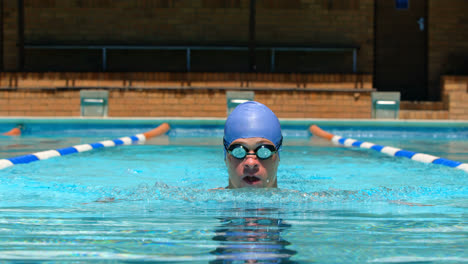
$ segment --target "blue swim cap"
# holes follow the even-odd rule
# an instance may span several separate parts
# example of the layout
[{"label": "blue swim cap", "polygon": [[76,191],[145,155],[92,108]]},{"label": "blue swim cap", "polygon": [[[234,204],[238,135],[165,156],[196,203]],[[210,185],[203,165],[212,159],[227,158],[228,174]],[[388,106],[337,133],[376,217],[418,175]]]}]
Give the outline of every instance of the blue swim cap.
[{"label": "blue swim cap", "polygon": [[248,101],[237,106],[228,117],[225,124],[224,133],[224,143],[227,148],[234,140],[241,138],[246,138],[259,137],[267,139],[274,143],[277,149],[281,148],[282,140],[281,127],[278,119],[274,113],[266,106],[260,103],[253,101]]}]

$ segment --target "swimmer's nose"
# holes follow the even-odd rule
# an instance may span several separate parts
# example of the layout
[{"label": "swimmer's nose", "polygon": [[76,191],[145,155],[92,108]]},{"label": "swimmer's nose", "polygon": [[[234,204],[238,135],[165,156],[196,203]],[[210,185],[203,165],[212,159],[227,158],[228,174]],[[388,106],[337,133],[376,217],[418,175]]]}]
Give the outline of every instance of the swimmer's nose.
[{"label": "swimmer's nose", "polygon": [[247,155],[244,162],[244,168],[247,169],[257,169],[258,167],[258,160],[256,156],[257,155]]}]

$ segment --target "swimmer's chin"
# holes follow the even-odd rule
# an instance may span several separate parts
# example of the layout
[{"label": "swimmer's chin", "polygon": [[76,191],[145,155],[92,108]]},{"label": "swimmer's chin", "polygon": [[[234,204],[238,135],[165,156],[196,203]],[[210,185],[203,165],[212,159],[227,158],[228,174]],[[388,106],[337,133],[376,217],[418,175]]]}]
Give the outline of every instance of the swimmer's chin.
[{"label": "swimmer's chin", "polygon": [[258,185],[243,185],[238,187],[232,186],[231,186],[216,188],[214,189],[227,189],[225,190],[232,189],[230,190],[239,189],[276,189],[279,187],[275,186],[264,186],[260,184]]}]

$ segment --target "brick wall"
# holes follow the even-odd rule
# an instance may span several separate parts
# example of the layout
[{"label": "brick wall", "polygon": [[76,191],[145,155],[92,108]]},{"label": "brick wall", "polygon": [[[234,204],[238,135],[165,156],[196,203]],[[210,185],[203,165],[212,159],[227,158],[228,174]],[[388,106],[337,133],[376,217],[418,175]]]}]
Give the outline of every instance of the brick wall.
[{"label": "brick wall", "polygon": [[443,120],[449,118],[449,114],[448,107],[445,102],[419,101],[401,101],[400,104],[400,108],[399,119],[406,119],[435,120]]},{"label": "brick wall", "polygon": [[227,108],[225,91],[221,90],[153,90],[149,91],[111,91],[109,97],[109,116],[116,117],[208,117],[225,117]]},{"label": "brick wall", "polygon": [[16,91],[0,90],[0,116],[38,116],[36,117],[45,116],[61,116],[65,117],[74,116],[80,116],[80,98],[79,91],[56,91],[30,90]]},{"label": "brick wall", "polygon": [[402,119],[423,120],[445,120],[449,119],[449,111],[447,110],[400,110],[399,114],[399,118]]},{"label": "brick wall", "polygon": [[[193,91],[181,90],[177,91],[171,90],[154,90],[152,91],[115,91],[110,93],[109,102],[109,116],[120,117],[219,117],[226,117],[226,96],[224,90],[201,90]],[[352,93],[340,93],[301,91],[284,91],[273,94],[262,91],[256,91],[254,99],[268,106],[276,113],[279,118],[370,118],[371,109],[370,98],[370,93],[363,93],[358,98]]]},{"label": "brick wall", "polygon": [[3,45],[3,66],[5,70],[13,71],[18,70],[18,49],[17,45],[18,37],[17,31],[18,25],[18,21],[17,14],[18,16],[17,7],[17,0],[2,0],[3,8],[3,17],[2,15],[3,23],[3,39],[1,44]]},{"label": "brick wall", "polygon": [[[114,44],[147,45],[191,44],[198,45],[216,44],[247,45],[249,38],[249,0],[227,1],[187,0],[176,1],[164,0],[119,0],[97,1],[85,0],[81,1],[69,0],[25,0],[25,42],[37,44]],[[257,2],[257,19],[256,37],[259,45],[334,46],[357,46],[361,48],[358,54],[358,72],[372,73],[373,65],[373,0],[351,1],[358,3],[351,6],[328,6],[328,0],[305,0],[297,1],[288,8],[274,4],[282,1],[265,0]],[[71,50],[63,51],[47,51],[25,50],[25,71],[99,71],[101,62],[99,52]],[[109,71],[185,71],[185,52],[122,51],[113,51],[108,54]],[[277,69],[292,72],[351,72],[352,53],[334,52],[321,53],[287,52],[277,52]],[[193,71],[246,71],[248,66],[248,52],[207,52],[197,51],[192,54]],[[5,25],[8,29],[5,45],[5,69],[9,71],[16,70],[16,59],[17,51],[16,42],[16,0],[5,0]],[[269,54],[265,52],[258,52],[257,62],[259,71],[269,71]],[[227,6],[219,3],[232,3]]]},{"label": "brick wall", "polygon": [[[288,45],[294,44],[299,45],[305,45],[310,44],[323,46],[344,45],[355,45],[361,47],[358,56],[358,72],[372,73],[373,69],[373,30],[374,0],[360,0],[358,5],[338,7],[334,8],[327,5],[331,1],[317,0],[304,0],[295,2],[300,2],[300,8],[257,8],[257,41],[260,43],[278,43]],[[324,57],[319,53],[311,53],[309,58],[302,58],[305,59],[320,61],[320,65],[309,65],[312,71],[320,72],[322,66],[325,71],[328,63],[333,63],[334,68],[342,72],[346,70],[337,66],[336,60],[333,56]],[[283,58],[290,68],[293,63],[288,63],[287,58]],[[350,62],[342,62],[342,65],[350,65]],[[304,54],[298,54],[298,56],[308,56]],[[295,60],[295,64],[299,62],[302,60]],[[339,58],[344,58],[342,53]]]},{"label": "brick wall", "polygon": [[360,93],[330,92],[307,92],[299,91],[291,92],[285,91],[272,94],[267,92],[256,92],[254,99],[268,106],[277,114],[279,118],[360,118],[364,119],[371,118],[371,96],[370,92]]},{"label": "brick wall", "polygon": [[[109,92],[108,117],[226,117],[226,90],[169,90],[159,89],[157,90],[136,91],[130,90],[118,90]],[[371,112],[370,93],[361,93],[358,98],[354,93],[338,93],[305,91],[299,92],[286,91],[273,94],[262,91],[257,91],[254,99],[267,105],[281,118],[370,118]],[[62,116],[66,117],[73,116],[80,116],[80,98],[79,91],[61,91],[28,90],[24,91],[0,91],[0,116]]]},{"label": "brick wall", "polygon": [[[140,45],[183,44],[215,44],[244,45],[248,44],[249,0],[228,1],[214,0],[109,0],[103,1],[81,0],[25,0],[25,42],[39,44],[136,44]],[[256,36],[258,44],[291,45],[360,45],[358,56],[358,72],[373,73],[374,11],[374,0],[331,1],[327,0],[287,0],[288,5],[281,5],[281,1],[257,0],[257,25]],[[438,99],[442,97],[440,77],[447,74],[468,75],[468,5],[466,0],[428,0],[428,57],[429,99]],[[49,51],[25,50],[26,70],[41,71],[45,69],[61,71],[101,71],[101,55],[99,51]],[[109,71],[185,71],[185,57],[184,52],[108,51]],[[278,70],[326,72],[330,69],[339,72],[349,71],[350,53],[307,53],[299,52],[281,53],[277,55]],[[3,41],[3,66],[6,71],[18,71],[18,16],[16,0],[2,0]],[[208,54],[204,52],[193,52],[193,69],[199,71],[246,71],[248,62],[247,52],[220,52]],[[268,53],[258,51],[257,58],[259,72],[268,70]]]},{"label": "brick wall", "polygon": [[128,73],[124,74],[110,73],[0,73],[0,116],[80,116],[80,97],[79,90],[103,87],[109,90],[108,113],[109,117],[226,117],[227,102],[226,91],[233,90],[255,90],[255,99],[269,106],[281,118],[371,118],[371,102],[370,97],[372,76],[366,75],[311,75],[289,74],[201,74],[187,73],[183,74],[165,73]]},{"label": "brick wall", "polygon": [[[351,75],[257,74],[205,73],[201,74],[187,73],[16,73],[0,73],[0,116],[80,116],[80,89],[90,89],[103,88],[109,90],[109,106],[108,113],[110,117],[226,117],[226,91],[235,90],[255,91],[255,99],[269,106],[281,118],[371,118],[371,75]],[[400,119],[437,119],[468,120],[468,77],[456,76],[446,76],[442,78],[443,101],[418,103],[410,102],[401,102]]]},{"label": "brick wall", "polygon": [[442,96],[440,88],[442,75],[468,75],[468,5],[466,0],[449,0],[445,1],[435,0],[429,0],[428,39],[428,58],[429,92],[431,98],[441,98]]},{"label": "brick wall", "polygon": [[448,107],[449,115],[449,119],[464,120],[468,120],[468,77],[464,76],[443,76],[442,81],[443,99]]},{"label": "brick wall", "polygon": [[152,44],[184,43],[188,41],[198,43],[225,42],[244,42],[248,40],[248,22],[249,16],[248,1],[242,1],[240,6],[232,8],[212,8],[205,5],[203,0],[164,1],[158,0],[120,0],[96,1],[86,0],[82,1],[68,0],[25,0],[25,33],[27,41],[35,43],[80,44],[112,43],[145,45]]},{"label": "brick wall", "polygon": [[400,106],[400,119],[420,119],[424,120],[431,119],[435,119],[464,120],[468,120],[468,76],[442,76],[441,80],[442,102],[402,102]]}]

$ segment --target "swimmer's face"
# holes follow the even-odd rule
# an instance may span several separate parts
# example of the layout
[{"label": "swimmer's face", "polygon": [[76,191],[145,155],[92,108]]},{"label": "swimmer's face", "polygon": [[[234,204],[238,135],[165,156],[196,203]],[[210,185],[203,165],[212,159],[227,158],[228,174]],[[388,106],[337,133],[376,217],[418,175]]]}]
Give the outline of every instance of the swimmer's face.
[{"label": "swimmer's face", "polygon": [[[277,187],[277,180],[276,176],[279,163],[278,153],[274,153],[269,159],[260,159],[255,155],[248,155],[241,159],[236,158],[227,152],[225,161],[228,169],[229,179],[229,184],[228,188],[232,189],[235,188],[251,187],[256,188],[273,188]],[[254,150],[263,145],[274,145],[271,141],[264,138],[257,137],[255,138],[248,138],[238,139],[232,142],[230,146],[237,144],[241,145],[248,150],[248,154],[255,154]]]}]

